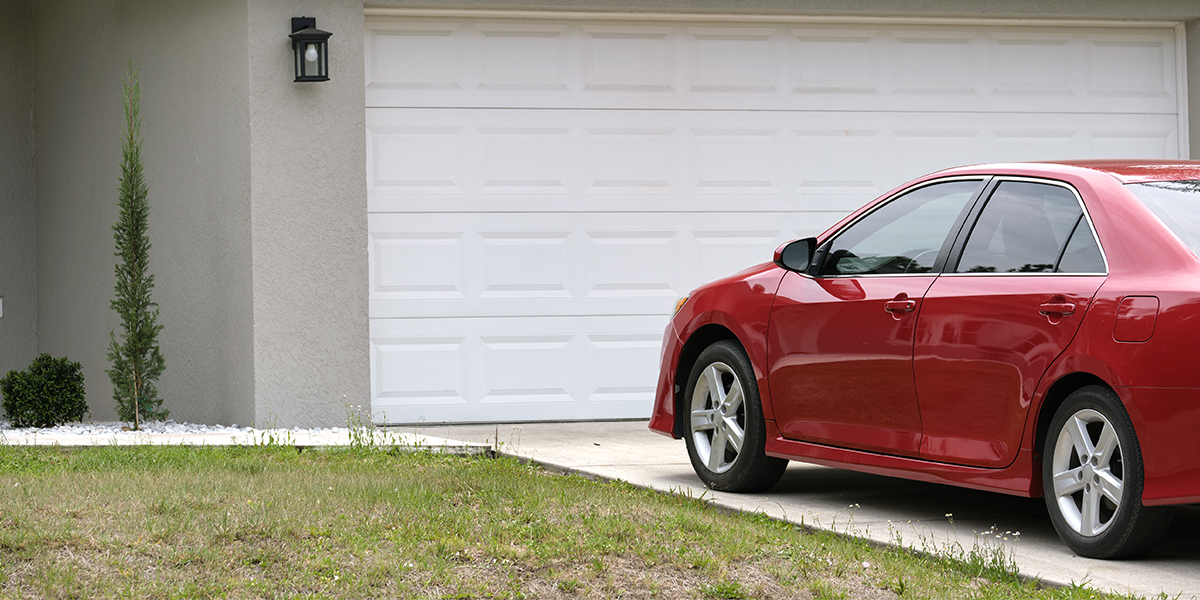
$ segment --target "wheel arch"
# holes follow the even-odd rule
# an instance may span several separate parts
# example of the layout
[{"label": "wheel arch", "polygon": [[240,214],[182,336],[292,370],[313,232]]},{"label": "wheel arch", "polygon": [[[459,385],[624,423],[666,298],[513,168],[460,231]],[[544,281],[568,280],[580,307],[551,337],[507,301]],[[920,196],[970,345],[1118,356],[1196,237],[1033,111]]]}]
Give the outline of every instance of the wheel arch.
[{"label": "wheel arch", "polygon": [[[1037,414],[1033,442],[1034,455],[1040,457],[1050,426],[1055,414],[1070,394],[1076,390],[1089,385],[1099,385],[1113,390],[1112,385],[1097,375],[1086,372],[1072,372],[1061,377],[1050,386],[1045,393]],[[1040,482],[1040,477],[1035,475],[1034,480]],[[1035,474],[1041,472],[1035,468]]]},{"label": "wheel arch", "polygon": [[692,333],[684,343],[680,351],[674,376],[674,389],[673,398],[675,413],[674,435],[678,438],[686,434],[687,430],[687,414],[684,397],[689,376],[696,361],[704,350],[714,343],[724,340],[732,340],[745,352],[745,346],[733,331],[723,325],[715,323],[710,323],[701,327]]}]

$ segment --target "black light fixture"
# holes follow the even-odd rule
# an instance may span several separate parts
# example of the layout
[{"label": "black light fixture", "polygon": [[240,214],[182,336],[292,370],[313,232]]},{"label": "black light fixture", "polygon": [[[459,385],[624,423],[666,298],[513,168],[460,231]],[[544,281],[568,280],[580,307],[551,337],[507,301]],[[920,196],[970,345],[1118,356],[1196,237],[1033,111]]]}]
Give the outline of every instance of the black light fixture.
[{"label": "black light fixture", "polygon": [[329,81],[328,62],[328,41],[332,33],[316,29],[316,19],[307,17],[292,18],[292,32],[289,36],[292,40],[295,68],[295,82]]}]

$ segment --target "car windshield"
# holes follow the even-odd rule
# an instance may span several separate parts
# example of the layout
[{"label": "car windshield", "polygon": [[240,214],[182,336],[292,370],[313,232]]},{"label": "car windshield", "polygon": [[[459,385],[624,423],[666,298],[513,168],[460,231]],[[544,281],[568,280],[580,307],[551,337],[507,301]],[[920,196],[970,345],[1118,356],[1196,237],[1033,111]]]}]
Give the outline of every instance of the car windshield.
[{"label": "car windshield", "polygon": [[1131,184],[1127,187],[1182,241],[1186,244],[1193,253],[1200,257],[1200,180],[1170,181]]}]

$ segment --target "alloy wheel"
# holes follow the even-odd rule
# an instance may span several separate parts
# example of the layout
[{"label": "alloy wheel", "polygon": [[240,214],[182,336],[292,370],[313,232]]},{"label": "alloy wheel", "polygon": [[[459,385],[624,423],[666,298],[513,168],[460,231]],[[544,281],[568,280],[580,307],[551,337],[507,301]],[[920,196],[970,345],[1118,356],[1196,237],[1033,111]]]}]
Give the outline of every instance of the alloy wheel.
[{"label": "alloy wheel", "polygon": [[730,469],[735,463],[742,450],[745,439],[745,419],[744,392],[741,382],[730,366],[722,362],[713,362],[707,366],[695,386],[691,401],[691,430],[696,452],[700,456],[708,470],[714,473],[722,473]]},{"label": "alloy wheel", "polygon": [[1113,426],[1100,412],[1089,408],[1077,411],[1068,418],[1059,431],[1052,457],[1052,478],[1053,492],[1059,510],[1066,524],[1078,534],[1085,537],[1099,536],[1109,528],[1121,507],[1124,484],[1124,468],[1120,442]]}]

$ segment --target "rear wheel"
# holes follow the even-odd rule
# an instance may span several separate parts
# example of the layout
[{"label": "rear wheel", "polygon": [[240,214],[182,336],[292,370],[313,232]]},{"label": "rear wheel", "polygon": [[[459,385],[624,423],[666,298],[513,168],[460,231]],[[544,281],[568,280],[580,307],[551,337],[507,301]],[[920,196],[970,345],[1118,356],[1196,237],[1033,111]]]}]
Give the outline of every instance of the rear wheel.
[{"label": "rear wheel", "polygon": [[1120,400],[1112,390],[1101,386],[1087,386],[1072,393],[1058,410],[1051,423],[1043,455],[1043,481],[1045,498],[1053,524],[1063,541],[1078,555],[1096,558],[1118,558],[1132,556],[1143,552],[1164,535],[1170,524],[1172,510],[1168,507],[1144,507],[1141,502],[1144,476],[1141,454],[1131,421]]},{"label": "rear wheel", "polygon": [[786,468],[787,460],[766,456],[765,451],[765,426],[756,382],[750,360],[734,341],[724,340],[713,344],[703,351],[691,371],[685,392],[684,403],[688,425],[686,440],[689,456],[696,473],[710,487],[717,490],[737,492],[751,492],[765,490],[777,482]]}]

